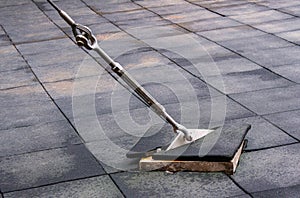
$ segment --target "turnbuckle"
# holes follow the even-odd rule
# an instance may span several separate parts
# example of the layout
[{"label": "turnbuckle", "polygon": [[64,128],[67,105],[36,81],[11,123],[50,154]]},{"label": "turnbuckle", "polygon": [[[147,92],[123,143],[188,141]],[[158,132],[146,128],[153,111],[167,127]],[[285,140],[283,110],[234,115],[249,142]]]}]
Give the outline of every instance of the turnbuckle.
[{"label": "turnbuckle", "polygon": [[55,4],[50,0],[47,0],[58,12],[61,17],[71,26],[73,34],[75,38],[76,42],[78,46],[82,47],[82,46],[89,50],[91,50],[95,48],[95,44],[97,43],[97,40],[95,36],[93,35],[91,30],[87,27],[77,23],[64,11],[62,10]]}]

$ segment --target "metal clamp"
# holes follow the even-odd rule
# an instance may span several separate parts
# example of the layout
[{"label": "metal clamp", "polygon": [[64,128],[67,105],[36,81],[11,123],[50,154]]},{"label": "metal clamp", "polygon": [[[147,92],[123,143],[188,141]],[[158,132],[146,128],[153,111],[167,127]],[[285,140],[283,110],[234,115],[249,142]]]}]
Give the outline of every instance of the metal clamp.
[{"label": "metal clamp", "polygon": [[73,33],[76,40],[77,45],[81,47],[82,46],[89,50],[91,50],[95,48],[95,44],[97,43],[97,40],[95,36],[93,35],[91,30],[87,27],[77,23],[73,25],[72,28]]}]

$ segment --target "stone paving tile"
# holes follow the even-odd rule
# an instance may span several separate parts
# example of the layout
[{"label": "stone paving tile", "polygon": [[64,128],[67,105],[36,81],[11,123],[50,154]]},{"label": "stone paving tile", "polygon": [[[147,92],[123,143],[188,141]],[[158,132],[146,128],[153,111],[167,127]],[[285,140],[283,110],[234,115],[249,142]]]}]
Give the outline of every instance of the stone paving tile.
[{"label": "stone paving tile", "polygon": [[33,101],[31,102],[27,102],[26,104],[4,107],[1,108],[0,115],[2,119],[2,123],[0,127],[0,130],[4,130],[14,128],[29,126],[37,124],[56,121],[61,120],[65,119],[64,118],[57,108],[57,107],[53,105],[54,104],[47,101]]},{"label": "stone paving tile", "polygon": [[[202,197],[225,197],[244,194],[228,177],[222,174],[218,173],[212,174],[179,172],[175,174],[156,172],[127,173],[126,173],[121,173],[113,174],[112,177],[124,194],[129,197],[142,197],[149,196],[149,192],[151,192],[151,196],[155,197],[157,196],[170,197],[168,196],[177,197],[184,197],[187,195],[196,195]],[[199,189],[199,185],[201,186]]]},{"label": "stone paving tile", "polygon": [[[62,110],[69,118],[73,116],[74,100],[77,105],[81,107],[81,111],[78,111],[77,115],[84,116],[89,116],[95,112],[99,115],[102,114],[111,113],[112,109],[117,112],[126,110],[126,108],[135,109],[142,108],[146,106],[137,99],[129,92],[124,88],[119,85],[113,81],[112,84],[112,88],[106,92],[101,92],[100,89],[92,91],[88,94],[84,94],[76,96],[73,96],[73,104],[71,94],[67,97],[55,100],[58,105]],[[167,82],[163,81],[163,85],[159,83],[150,83],[145,81],[143,82],[149,83],[143,87],[155,98],[162,104],[176,103],[179,101],[184,102],[191,101],[191,97],[197,98],[200,100],[201,98],[221,96],[218,92],[212,88],[208,89],[205,83],[196,78],[191,78],[186,80],[182,80]],[[89,108],[94,101],[96,106],[91,109]],[[72,87],[70,90],[66,90],[66,93],[72,94]],[[191,88],[191,90],[187,91],[186,88],[187,86]]]},{"label": "stone paving tile", "polygon": [[6,46],[0,46],[0,61],[1,59],[0,66],[0,72],[4,71],[8,71],[22,69],[28,68],[25,62],[16,49],[13,45],[8,45]]},{"label": "stone paving tile", "polygon": [[260,50],[276,48],[279,48],[292,46],[294,45],[277,37],[272,35],[267,34],[265,35],[253,37],[243,38],[237,39],[239,38],[237,38],[233,40],[219,42],[221,45],[226,47],[239,53],[248,53],[253,51],[256,52]]},{"label": "stone paving tile", "polygon": [[[204,65],[200,67],[200,71],[204,70],[206,71],[204,73],[208,76],[222,75],[221,77],[229,75],[236,73],[249,72],[261,69],[261,67],[254,63],[237,55],[231,55],[229,56],[225,56],[218,59],[218,58],[215,59],[213,64],[217,65],[216,66],[216,69],[212,69],[214,68],[209,65],[211,64],[204,64]],[[216,71],[213,70],[218,70]]]},{"label": "stone paving tile", "polygon": [[[37,27],[36,23],[32,22],[32,24],[18,24],[18,26],[14,25],[3,25],[4,28],[8,33],[10,37],[14,43],[33,42],[46,40],[51,39],[62,38],[66,36],[54,26],[51,22],[39,24]],[[34,19],[27,19],[29,20],[33,20],[34,22]]]},{"label": "stone paving tile", "polygon": [[198,34],[203,36],[211,40],[216,41],[224,41],[250,37],[259,36],[264,34],[266,34],[261,31],[255,29],[251,27],[242,25],[244,26],[239,26],[227,28],[220,29],[208,31],[200,32]]},{"label": "stone paving tile", "polygon": [[247,146],[244,150],[248,151],[260,149],[277,146],[296,142],[298,141],[294,139],[275,126],[270,123],[264,119],[258,116],[254,117],[247,118],[232,120],[231,120],[227,122],[233,125],[239,123],[251,124],[251,128],[246,137],[248,141]]},{"label": "stone paving tile", "polygon": [[276,36],[278,36],[291,42],[295,43],[299,45],[300,43],[300,30],[295,30],[297,31],[292,31],[280,33],[276,34]]},{"label": "stone paving tile", "polygon": [[266,32],[271,33],[277,33],[291,31],[296,30],[300,28],[300,19],[295,17],[291,18],[282,20],[269,22],[258,24],[251,25],[254,26],[254,27]]},{"label": "stone paving tile", "polygon": [[141,9],[141,7],[132,2],[128,1],[120,2],[121,1],[113,2],[115,1],[104,3],[106,4],[92,1],[86,1],[89,6],[90,6],[99,13],[102,14],[110,13],[121,12],[132,11]]},{"label": "stone paving tile", "polygon": [[2,90],[0,92],[0,107],[4,108],[6,107],[20,105],[26,105],[26,103],[33,101],[42,101],[46,102],[46,101],[50,102],[50,99],[42,87],[38,84],[38,85],[19,87],[10,89]]},{"label": "stone paving tile", "polygon": [[196,9],[198,10],[187,12],[182,12],[173,14],[165,15],[164,14],[163,18],[170,21],[174,23],[182,23],[195,21],[207,19],[219,17],[220,16],[212,12],[206,10],[200,9]]},{"label": "stone paving tile", "polygon": [[256,192],[269,190],[283,187],[287,187],[297,185],[300,183],[299,176],[299,171],[300,153],[299,155],[300,143],[297,144],[274,148],[261,151],[252,152],[243,154],[241,157],[239,166],[236,172],[232,177],[236,182],[248,192],[252,193]]},{"label": "stone paving tile", "polygon": [[53,185],[26,190],[4,194],[5,198],[18,198],[35,197],[39,197],[39,198],[52,196],[60,198],[71,197],[69,198],[82,197],[100,197],[107,198],[114,197],[119,198],[124,196],[121,193],[110,178],[106,175],[104,176],[94,177],[92,178],[84,179],[68,182],[61,183]]},{"label": "stone paving tile", "polygon": [[37,80],[33,74],[30,69],[26,68],[18,70],[0,72],[0,90],[12,88],[21,86],[32,85],[37,84]]},{"label": "stone paving tile", "polygon": [[299,83],[300,83],[300,65],[298,64],[293,64],[291,65],[285,65],[276,67],[272,67],[271,70],[276,73],[284,77],[289,79],[294,82]]},{"label": "stone paving tile", "polygon": [[277,88],[262,90],[251,92],[236,94],[230,95],[231,98],[253,111],[259,115],[264,115],[279,112],[300,109],[300,101],[298,100],[300,92],[299,85],[291,86],[281,88]]},{"label": "stone paving tile", "polygon": [[293,47],[289,47],[273,49],[266,49],[262,51],[258,51],[248,52],[242,53],[244,56],[261,65],[268,68],[276,66],[294,64],[299,62],[300,58],[299,53],[300,53],[300,49],[297,45]]},{"label": "stone paving tile", "polygon": [[273,197],[295,197],[299,196],[300,189],[300,185],[296,185],[294,186],[281,188],[277,188],[275,189],[269,190],[253,193],[252,194],[253,197],[256,198]]},{"label": "stone paving tile", "polygon": [[10,43],[10,41],[8,37],[1,26],[0,27],[0,46],[7,45],[11,44]]},{"label": "stone paving tile", "polygon": [[217,29],[229,27],[239,26],[242,25],[242,24],[232,20],[228,18],[220,17],[216,18],[213,18],[205,20],[202,20],[184,23],[180,23],[180,25],[189,30],[195,32],[207,31]]},{"label": "stone paving tile", "polygon": [[139,1],[135,2],[138,3],[138,4],[143,6],[144,7],[150,8],[153,7],[160,7],[174,5],[182,4],[186,4],[186,2],[181,0],[166,1],[158,0],[154,0],[150,2],[146,1]]},{"label": "stone paving tile", "polygon": [[[193,5],[186,2],[182,2],[184,3],[179,4],[164,6],[154,7],[150,8],[150,10],[156,13],[161,16],[168,15],[175,15],[188,12],[190,13],[196,11],[200,10],[204,11],[204,9],[198,6]],[[138,1],[137,3],[139,3]]]},{"label": "stone paving tile", "polygon": [[237,20],[241,22],[250,25],[248,24],[263,23],[273,21],[286,19],[291,18],[292,18],[292,16],[275,10],[268,10],[266,11],[251,13],[244,15],[231,16],[230,18]]},{"label": "stone paving tile", "polygon": [[3,193],[27,188],[40,186],[58,182],[65,181],[104,174],[104,172],[102,168],[83,145],[76,145],[63,148],[48,150],[9,157],[1,158],[0,170],[0,186]]},{"label": "stone paving tile", "polygon": [[259,0],[261,1],[257,2],[258,3],[265,6],[269,6],[268,7],[276,9],[281,8],[292,6],[295,6],[300,5],[300,3],[297,1],[291,1],[279,0],[275,2],[271,0]]},{"label": "stone paving tile", "polygon": [[278,10],[280,10],[284,12],[288,13],[295,16],[300,16],[300,4],[298,5],[289,7],[285,7]]},{"label": "stone paving tile", "polygon": [[3,0],[1,3],[0,7],[14,6],[17,5],[27,4],[31,2],[30,0]]},{"label": "stone paving tile", "polygon": [[153,17],[157,17],[158,16],[149,11],[142,9],[144,10],[135,10],[123,12],[120,12],[108,14],[104,14],[103,16],[108,19],[114,23],[118,22],[125,21],[135,20],[143,18],[144,19]]},{"label": "stone paving tile", "polygon": [[274,114],[264,116],[265,118],[274,124],[279,127],[286,132],[299,140],[300,140],[299,126],[300,122],[300,111],[298,110],[296,111],[292,111]]},{"label": "stone paving tile", "polygon": [[217,8],[212,8],[212,10],[223,15],[229,16],[236,15],[243,15],[247,14],[261,11],[265,11],[269,9],[265,7],[255,4],[247,3],[249,4],[236,5],[228,6]]},{"label": "stone paving tile", "polygon": [[200,1],[194,0],[190,0],[188,1],[193,3],[210,9],[215,8],[228,7],[236,5],[241,5],[246,4],[248,3],[243,0],[230,0],[232,1],[224,0],[206,0]]},{"label": "stone paving tile", "polygon": [[[1,149],[0,157],[19,154],[32,152],[52,148],[66,146],[70,144],[77,144],[82,142],[77,135],[74,130],[67,121],[56,121],[58,122],[44,123],[32,126],[11,129],[5,130],[0,131],[0,151]],[[10,143],[15,142],[12,144]]]},{"label": "stone paving tile", "polygon": [[16,45],[19,51],[20,49],[21,54],[25,56],[25,57],[34,55],[38,55],[39,54],[41,55],[50,54],[58,51],[76,49],[78,50],[74,50],[73,53],[81,51],[79,48],[74,47],[74,43],[69,39],[68,38],[64,38],[60,39],[56,39],[39,42],[20,44]]},{"label": "stone paving tile", "polygon": [[245,92],[264,89],[278,87],[282,87],[295,84],[265,69],[261,68],[256,70],[237,72],[233,72],[226,75],[221,76],[222,82],[219,76],[215,77],[216,76],[208,77],[206,78],[207,82],[213,87],[222,92],[226,94],[229,94]]}]

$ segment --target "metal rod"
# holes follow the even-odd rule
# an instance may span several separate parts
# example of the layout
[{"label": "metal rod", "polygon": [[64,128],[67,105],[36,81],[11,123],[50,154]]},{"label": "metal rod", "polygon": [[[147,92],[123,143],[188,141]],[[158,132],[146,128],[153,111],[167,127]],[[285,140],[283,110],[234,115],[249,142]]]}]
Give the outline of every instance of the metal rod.
[{"label": "metal rod", "polygon": [[104,61],[110,65],[112,70],[136,93],[155,113],[164,119],[170,124],[171,124],[173,128],[176,133],[179,131],[184,134],[186,140],[191,141],[192,139],[190,132],[183,126],[178,123],[167,113],[165,109],[156,99],[152,97],[150,93],[145,90],[122,66],[116,62],[103,51],[99,46],[96,37],[93,35],[91,30],[87,27],[76,23],[67,13],[60,9],[51,0],[47,0],[58,12],[63,19],[72,27],[73,33],[76,39],[76,41],[79,46],[83,46],[87,49],[96,51],[104,60]]}]

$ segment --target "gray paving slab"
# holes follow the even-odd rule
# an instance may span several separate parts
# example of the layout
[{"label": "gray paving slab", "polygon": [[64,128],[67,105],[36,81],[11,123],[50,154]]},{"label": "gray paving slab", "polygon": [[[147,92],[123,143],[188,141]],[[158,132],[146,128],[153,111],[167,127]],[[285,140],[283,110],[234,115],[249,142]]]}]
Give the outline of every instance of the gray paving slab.
[{"label": "gray paving slab", "polygon": [[295,6],[280,8],[281,11],[288,13],[295,16],[300,16],[300,5],[295,5]]},{"label": "gray paving slab", "polygon": [[0,46],[5,45],[9,45],[10,43],[10,41],[8,37],[1,26],[0,27]]},{"label": "gray paving slab", "polygon": [[269,89],[250,92],[238,94],[234,94],[230,96],[235,100],[256,113],[256,114],[261,115],[269,114],[279,112],[300,109],[300,104],[298,99],[300,92],[299,85],[294,85],[296,86],[291,86],[279,88]]},{"label": "gray paving slab", "polygon": [[295,84],[265,69],[261,68],[256,70],[237,72],[233,72],[226,75],[221,76],[222,80],[221,82],[219,76],[216,77],[214,76],[206,78],[207,82],[213,87],[219,90],[225,94],[229,94],[245,92],[264,89],[275,87],[282,87]]},{"label": "gray paving slab", "polygon": [[2,0],[1,7],[5,7],[14,5],[25,4],[30,3],[30,1],[28,0],[4,0],[3,2]]},{"label": "gray paving slab", "polygon": [[52,102],[46,101],[34,101],[19,105],[2,107],[1,108],[0,116],[2,117],[2,122],[0,128],[0,130],[4,130],[8,129],[21,127],[34,125],[36,124],[56,121],[65,119],[61,113],[58,109]]},{"label": "gray paving slab", "polygon": [[150,2],[138,1],[140,2],[136,2],[144,7],[150,8],[153,7],[159,7],[172,5],[181,4],[186,4],[186,2],[178,0],[174,1],[164,1],[158,0],[154,0]]},{"label": "gray paving slab", "polygon": [[[183,2],[180,4],[176,4],[165,6],[159,6],[150,8],[150,10],[156,13],[161,16],[167,15],[171,15],[173,14],[175,15],[188,12],[190,13],[191,12],[199,10],[204,10],[204,9],[198,6],[191,4],[190,4],[187,2]],[[138,3],[140,2],[135,2]]]},{"label": "gray paving slab", "polygon": [[114,23],[123,21],[136,20],[141,18],[145,18],[158,17],[155,14],[143,9],[144,10],[135,10],[123,12],[112,13],[110,14],[104,14],[103,16],[108,19]]},{"label": "gray paving slab", "polygon": [[[25,57],[29,56],[36,55],[40,54],[41,55],[49,54],[64,50],[71,50],[74,52],[73,53],[81,51],[79,48],[74,48],[74,44],[70,39],[66,38],[62,38],[60,39],[46,40],[46,41],[30,43],[19,44],[17,45],[16,46],[23,56],[24,55]],[[55,54],[58,55],[59,53]],[[53,61],[55,60],[54,58]]]},{"label": "gray paving slab", "polygon": [[30,153],[22,155],[18,155],[9,157],[1,158],[0,173],[1,174],[0,185],[1,189],[4,193],[7,192],[45,185],[53,183],[71,180],[104,174],[104,172],[102,168],[83,145],[76,145],[63,148],[47,150],[43,151]]},{"label": "gray paving slab", "polygon": [[201,20],[183,23],[180,23],[180,25],[189,30],[195,32],[207,31],[212,30],[223,28],[239,26],[242,25],[242,24],[232,20],[228,18],[220,17],[216,18],[213,18],[205,20]]},{"label": "gray paving slab", "polygon": [[299,140],[300,138],[300,134],[298,128],[299,128],[300,112],[299,110],[295,111],[292,111],[274,114],[268,115],[265,116],[265,118],[274,124],[279,127],[286,132]]},{"label": "gray paving slab", "polygon": [[[195,173],[179,172],[175,174],[164,173],[160,172],[144,172],[139,173],[121,173],[113,174],[112,177],[124,194],[129,197],[142,197],[149,196],[149,192],[151,192],[150,196],[156,197],[157,196],[161,196],[165,197],[169,196],[176,197],[183,197],[190,194],[196,195],[202,197],[224,197],[236,195],[243,195],[244,193],[226,176],[220,173],[211,174],[199,173]],[[186,186],[183,189],[182,186]]]},{"label": "gray paving slab", "polygon": [[278,146],[286,144],[295,143],[298,141],[294,139],[268,121],[262,118],[257,116],[258,117],[253,117],[241,119],[231,120],[227,122],[231,124],[232,125],[239,124],[243,123],[252,125],[250,130],[247,134],[246,139],[248,140],[247,147],[244,149],[247,151],[262,149],[270,147]]},{"label": "gray paving slab", "polygon": [[253,197],[255,198],[272,197],[295,197],[299,196],[300,189],[300,185],[296,185],[294,186],[281,188],[277,188],[275,189],[269,190],[253,193],[252,194]]},{"label": "gray paving slab", "polygon": [[31,197],[47,197],[51,196],[63,198],[68,197],[101,197],[105,198],[116,197],[124,197],[121,193],[110,178],[110,177],[106,175],[102,176],[85,179],[78,180],[69,182],[65,182],[53,185],[49,185],[49,186],[20,191],[16,192],[8,193],[4,194],[5,198],[19,198],[24,197],[22,198]]},{"label": "gray paving slab", "polygon": [[196,4],[210,9],[214,8],[218,8],[230,6],[239,5],[247,4],[248,3],[242,0],[228,1],[219,1],[215,0],[211,1],[207,0],[205,1],[190,1]]},{"label": "gray paving slab", "polygon": [[279,0],[275,2],[270,0],[266,0],[268,1],[262,1],[258,2],[259,4],[270,7],[270,8],[279,9],[277,8],[282,8],[286,7],[295,6],[299,5],[299,2],[297,1],[288,1],[288,2],[283,0]]},{"label": "gray paving slab", "polygon": [[163,18],[170,21],[174,23],[182,23],[195,21],[207,19],[219,17],[219,15],[204,9],[198,7],[196,10],[194,10],[187,12],[181,12],[173,14],[163,15]]},{"label": "gray paving slab", "polygon": [[244,38],[225,41],[220,42],[221,45],[233,50],[239,53],[248,53],[253,51],[256,52],[260,50],[276,48],[279,48],[293,46],[291,43],[272,35],[266,34],[266,35]]},{"label": "gray paving slab", "polygon": [[247,14],[252,13],[263,11],[269,10],[268,9],[268,8],[264,6],[261,6],[256,4],[250,3],[246,3],[248,4],[237,5],[227,6],[216,8],[212,8],[212,10],[223,15],[229,16],[236,15],[243,15]]},{"label": "gray paving slab", "polygon": [[1,78],[0,84],[0,88],[1,90],[6,89],[22,86],[31,85],[37,84],[37,80],[29,68],[19,69],[21,70],[8,71],[0,72],[0,80]]},{"label": "gray paving slab", "polygon": [[46,101],[50,102],[50,99],[44,90],[41,85],[37,84],[38,85],[19,87],[10,89],[2,90],[0,92],[0,107],[4,108],[6,107],[20,105],[25,105],[29,102],[34,101],[42,101],[46,102]]},{"label": "gray paving slab", "polygon": [[0,67],[0,71],[7,71],[21,69],[27,68],[27,66],[25,62],[13,45],[9,45],[5,46],[0,46],[0,60],[1,58]]},{"label": "gray paving slab", "polygon": [[272,67],[271,70],[276,73],[294,82],[299,83],[300,83],[300,65],[298,64],[293,64],[291,65],[285,65],[276,67]]},{"label": "gray paving slab", "polygon": [[58,122],[45,123],[39,124],[32,126],[16,128],[5,130],[1,130],[0,135],[0,151],[1,149],[0,157],[2,157],[32,152],[42,150],[53,148],[66,146],[72,144],[77,144],[82,143],[75,131],[67,121],[56,121]]},{"label": "gray paving slab", "polygon": [[292,18],[293,16],[274,10],[268,10],[266,11],[251,13],[243,15],[244,14],[240,15],[232,16],[230,18],[237,20],[241,22],[249,25],[250,24],[261,23],[285,19]]},{"label": "gray paving slab", "polygon": [[279,147],[265,150],[247,153],[244,153],[241,157],[239,166],[236,172],[232,177],[238,184],[248,192],[252,193],[262,191],[297,185],[300,183],[299,176],[299,153],[300,143],[292,145]]},{"label": "gray paving slab", "polygon": [[294,31],[290,31],[276,34],[276,36],[278,36],[289,41],[299,45],[300,43],[300,37],[299,39],[300,31],[298,30]]},{"label": "gray paving slab", "polygon": [[258,51],[248,52],[242,53],[244,56],[261,65],[268,68],[275,66],[286,65],[298,63],[300,59],[299,57],[300,49],[298,46],[287,47],[274,49],[266,49],[262,51]]},{"label": "gray paving slab", "polygon": [[282,20],[274,21],[258,24],[253,24],[254,27],[266,32],[271,33],[277,33],[291,31],[299,29],[300,25],[299,26],[299,21],[300,19],[296,17],[292,18],[290,18]]},{"label": "gray paving slab", "polygon": [[102,14],[109,13],[121,12],[128,11],[137,10],[141,9],[141,7],[137,5],[133,2],[127,1],[115,2],[111,2],[104,4],[99,3],[95,2],[87,1],[88,5],[89,5],[98,12]]},{"label": "gray paving slab", "polygon": [[216,41],[222,41],[233,40],[243,38],[245,38],[263,35],[266,34],[263,32],[248,26],[242,25],[240,26],[232,27],[219,29],[208,31],[199,32],[198,34],[203,36],[211,40]]}]

